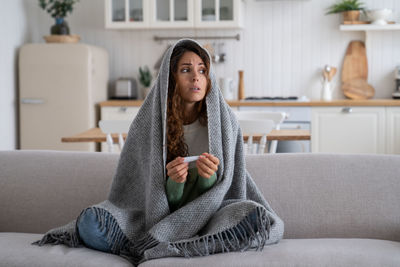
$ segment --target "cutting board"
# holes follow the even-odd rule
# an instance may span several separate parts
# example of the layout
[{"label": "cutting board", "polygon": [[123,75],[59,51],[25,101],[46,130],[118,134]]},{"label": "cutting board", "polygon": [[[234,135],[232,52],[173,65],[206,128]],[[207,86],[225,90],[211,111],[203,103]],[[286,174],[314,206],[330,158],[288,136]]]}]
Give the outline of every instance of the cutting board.
[{"label": "cutting board", "polygon": [[366,80],[360,79],[355,79],[342,84],[342,89],[345,96],[351,99],[354,99],[359,100],[372,98],[374,96],[375,92],[374,88],[365,81]]},{"label": "cutting board", "polygon": [[351,99],[366,99],[374,97],[375,92],[374,88],[367,83],[368,77],[368,64],[366,52],[365,45],[362,41],[353,41],[348,45],[347,49],[343,64],[342,73],[342,89],[345,96]]},{"label": "cutting board", "polygon": [[367,81],[368,75],[368,65],[366,51],[364,43],[361,41],[353,41],[348,45],[347,49],[343,64],[342,73],[342,82],[345,83],[352,80],[358,79],[362,79]]}]

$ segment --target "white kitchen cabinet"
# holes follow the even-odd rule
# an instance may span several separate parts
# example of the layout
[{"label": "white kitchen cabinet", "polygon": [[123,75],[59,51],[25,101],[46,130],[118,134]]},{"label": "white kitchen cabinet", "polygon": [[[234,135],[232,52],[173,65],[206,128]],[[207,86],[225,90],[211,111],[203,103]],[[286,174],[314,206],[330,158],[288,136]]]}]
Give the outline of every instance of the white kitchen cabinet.
[{"label": "white kitchen cabinet", "polygon": [[190,28],[194,27],[194,15],[193,0],[150,0],[150,28]]},{"label": "white kitchen cabinet", "polygon": [[172,29],[183,28],[242,28],[242,0],[105,0],[105,26],[109,29],[163,29],[168,28]]},{"label": "white kitchen cabinet", "polygon": [[386,127],[387,131],[386,138],[387,139],[386,144],[386,153],[391,154],[400,154],[400,107],[387,107],[386,110]]},{"label": "white kitchen cabinet", "polygon": [[385,107],[312,107],[311,138],[312,152],[341,153],[385,153]]},{"label": "white kitchen cabinet", "polygon": [[150,1],[146,0],[105,0],[105,27],[108,29],[133,29],[148,28],[150,24],[150,15],[149,11],[150,5]]},{"label": "white kitchen cabinet", "polygon": [[104,120],[133,120],[138,112],[140,108],[138,105],[138,107],[134,106],[135,107],[117,106],[105,106],[101,107],[101,119]]},{"label": "white kitchen cabinet", "polygon": [[241,0],[196,0],[195,3],[195,28],[239,28],[243,27],[242,22],[242,15]]}]

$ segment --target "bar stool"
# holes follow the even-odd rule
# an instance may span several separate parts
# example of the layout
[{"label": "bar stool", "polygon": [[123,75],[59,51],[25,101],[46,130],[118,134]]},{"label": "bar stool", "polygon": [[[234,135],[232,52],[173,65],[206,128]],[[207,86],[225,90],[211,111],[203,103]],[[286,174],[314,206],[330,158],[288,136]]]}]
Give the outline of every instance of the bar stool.
[{"label": "bar stool", "polygon": [[[268,119],[240,119],[238,121],[244,135],[248,135],[248,139],[246,143],[244,148],[245,154],[261,154],[265,153],[266,149],[267,140],[266,136],[275,128],[275,124],[272,120]],[[253,140],[253,136],[257,134],[261,134],[262,136],[258,145],[254,144]]]},{"label": "bar stool", "polygon": [[102,132],[106,134],[106,141],[108,149],[110,153],[114,152],[114,144],[112,136],[112,134],[118,134],[118,142],[121,152],[124,145],[124,140],[122,134],[127,133],[128,133],[131,122],[132,121],[126,120],[100,120],[99,122],[99,126],[102,131]]},{"label": "bar stool", "polygon": [[[284,112],[275,112],[255,111],[236,111],[238,112],[234,112],[238,120],[245,120],[249,119],[251,120],[255,119],[262,120],[271,120],[273,121],[275,125],[273,129],[279,130],[280,126],[283,122],[288,116],[288,114]],[[269,149],[269,153],[276,153],[278,141],[274,140],[270,142]]]}]

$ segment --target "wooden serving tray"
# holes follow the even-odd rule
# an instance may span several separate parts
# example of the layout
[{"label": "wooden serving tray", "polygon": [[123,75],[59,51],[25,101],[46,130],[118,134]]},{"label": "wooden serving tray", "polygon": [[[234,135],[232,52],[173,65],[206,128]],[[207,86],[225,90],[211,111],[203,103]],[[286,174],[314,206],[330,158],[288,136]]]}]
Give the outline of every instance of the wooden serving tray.
[{"label": "wooden serving tray", "polygon": [[80,36],[78,35],[48,35],[43,37],[47,43],[78,43],[80,39]]}]

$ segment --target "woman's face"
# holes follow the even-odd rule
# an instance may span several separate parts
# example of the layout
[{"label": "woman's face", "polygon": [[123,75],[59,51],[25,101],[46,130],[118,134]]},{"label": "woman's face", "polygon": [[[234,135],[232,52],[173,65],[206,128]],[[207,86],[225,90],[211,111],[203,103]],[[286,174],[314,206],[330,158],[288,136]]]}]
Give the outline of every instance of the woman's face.
[{"label": "woman's face", "polygon": [[196,53],[192,52],[185,52],[178,62],[177,72],[175,76],[176,82],[179,89],[180,94],[185,103],[194,103],[200,101],[205,97],[207,86],[207,73],[206,66],[203,61]]}]

